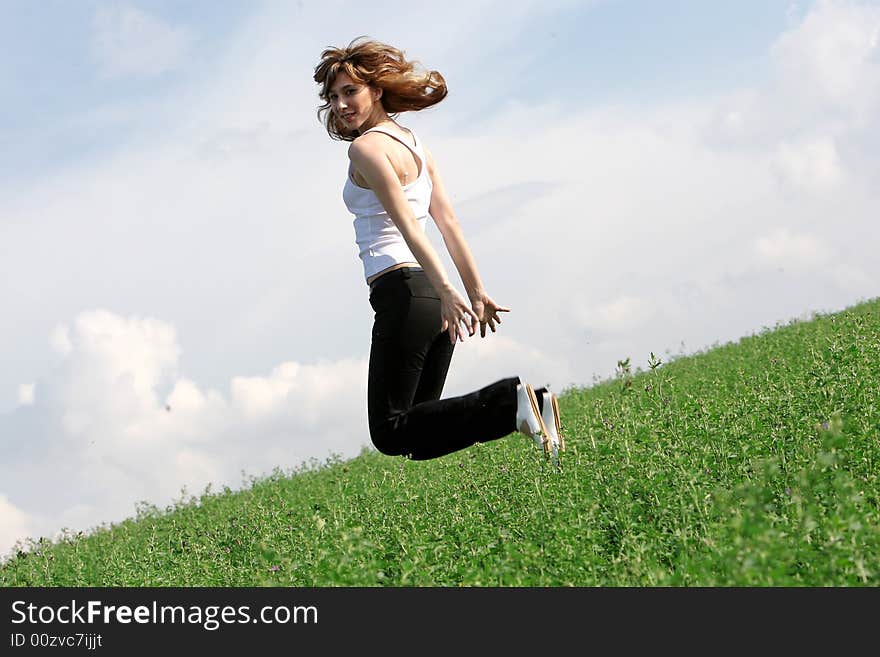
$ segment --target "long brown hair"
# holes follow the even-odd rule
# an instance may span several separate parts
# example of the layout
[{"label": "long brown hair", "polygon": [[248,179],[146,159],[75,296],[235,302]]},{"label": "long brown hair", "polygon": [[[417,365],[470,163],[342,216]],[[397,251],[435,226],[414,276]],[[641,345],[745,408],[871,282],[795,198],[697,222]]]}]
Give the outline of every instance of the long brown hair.
[{"label": "long brown hair", "polygon": [[329,91],[340,71],[346,73],[356,82],[382,89],[381,103],[386,112],[393,117],[403,111],[417,111],[439,103],[447,94],[446,81],[437,70],[425,71],[416,60],[407,60],[403,51],[386,44],[362,36],[354,39],[344,48],[328,47],[321,53],[321,62],[315,67],[314,81],[322,86],[319,94],[324,103],[318,110],[318,118],[325,126],[332,139],[352,141],[359,135],[359,131],[346,128],[330,108]]}]

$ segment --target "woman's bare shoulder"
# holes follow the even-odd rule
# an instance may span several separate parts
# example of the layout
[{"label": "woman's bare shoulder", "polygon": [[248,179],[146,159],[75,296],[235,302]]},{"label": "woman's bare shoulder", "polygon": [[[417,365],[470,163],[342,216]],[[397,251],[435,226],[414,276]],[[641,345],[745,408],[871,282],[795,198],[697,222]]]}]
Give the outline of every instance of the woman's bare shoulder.
[{"label": "woman's bare shoulder", "polygon": [[348,151],[349,159],[353,156],[366,156],[380,154],[384,153],[387,146],[387,141],[377,137],[377,132],[370,132],[357,136],[349,146]]}]

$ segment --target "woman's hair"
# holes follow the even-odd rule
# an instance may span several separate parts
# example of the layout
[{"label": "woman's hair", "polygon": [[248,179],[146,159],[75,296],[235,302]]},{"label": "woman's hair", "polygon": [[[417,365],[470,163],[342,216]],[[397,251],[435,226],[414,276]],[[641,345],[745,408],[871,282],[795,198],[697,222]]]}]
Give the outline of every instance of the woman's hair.
[{"label": "woman's hair", "polygon": [[425,71],[417,61],[408,61],[402,51],[389,45],[362,36],[355,39],[345,48],[328,47],[322,52],[320,63],[315,67],[314,81],[322,86],[319,95],[326,102],[318,108],[318,119],[323,122],[331,137],[338,140],[352,141],[360,133],[346,128],[330,108],[329,91],[339,73],[344,72],[357,82],[382,89],[381,103],[386,112],[393,117],[403,111],[417,111],[439,103],[447,94],[446,82],[438,71]]}]

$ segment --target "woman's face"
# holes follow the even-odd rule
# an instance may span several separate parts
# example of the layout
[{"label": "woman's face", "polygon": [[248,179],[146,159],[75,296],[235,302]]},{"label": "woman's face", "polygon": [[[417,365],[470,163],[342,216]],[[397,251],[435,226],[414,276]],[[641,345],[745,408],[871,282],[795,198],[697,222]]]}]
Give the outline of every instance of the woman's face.
[{"label": "woman's face", "polygon": [[332,110],[340,119],[343,125],[352,130],[357,130],[371,114],[375,104],[378,100],[375,95],[376,92],[367,85],[355,81],[346,73],[340,72],[331,86],[329,92],[329,99]]}]

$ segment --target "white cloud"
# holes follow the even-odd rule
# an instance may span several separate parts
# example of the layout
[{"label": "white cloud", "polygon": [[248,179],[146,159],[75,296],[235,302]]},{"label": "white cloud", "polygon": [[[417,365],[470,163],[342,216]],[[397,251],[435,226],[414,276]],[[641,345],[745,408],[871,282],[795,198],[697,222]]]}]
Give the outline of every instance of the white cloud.
[{"label": "white cloud", "polygon": [[31,383],[32,384],[20,384],[18,390],[18,405],[31,405],[34,403],[35,395],[35,384]]},{"label": "white cloud", "polygon": [[575,380],[576,376],[564,354],[559,352],[552,343],[551,333],[537,333],[528,337],[528,341],[524,343],[505,335],[503,322],[494,335],[488,328],[486,338],[479,337],[479,332],[456,346],[443,395],[445,397],[465,394],[504,378],[520,376],[537,387],[549,384],[556,392]]},{"label": "white cloud", "polygon": [[[235,486],[242,471],[258,474],[296,465],[311,458],[324,459],[331,451],[353,457],[370,439],[364,431],[366,360],[310,363],[283,362],[266,377],[233,377],[228,398],[216,390],[204,390],[178,372],[180,349],[173,326],[155,318],[123,317],[106,310],[81,312],[64,332],[69,336],[69,348],[58,366],[38,383],[47,392],[28,410],[43,419],[41,424],[31,429],[27,444],[14,461],[0,459],[0,480],[27,499],[38,520],[24,524],[23,516],[11,514],[4,538],[26,530],[52,535],[63,519],[75,521],[78,530],[131,515],[138,500],[161,504],[170,502],[182,488],[198,490],[209,484]],[[18,436],[18,412],[0,417],[0,435]],[[64,481],[69,491],[61,497],[46,481]]]},{"label": "white cloud", "polygon": [[[804,99],[830,106],[839,111],[852,114],[859,122],[868,118],[866,113],[875,110],[880,97],[880,59],[876,57],[880,43],[880,8],[875,3],[853,2],[841,2],[837,0],[819,0],[801,22],[780,37],[771,50],[785,82],[785,89],[796,92],[796,97],[789,100]],[[805,108],[793,101],[788,110],[797,114]]]},{"label": "white cloud", "polygon": [[5,495],[0,494],[0,562],[9,553],[17,541],[23,541],[32,533],[32,526],[28,515],[12,504]]},{"label": "white cloud", "polygon": [[60,325],[53,328],[50,337],[50,343],[54,351],[58,354],[62,356],[69,354],[72,349],[72,345],[70,341],[69,330],[67,326]]},{"label": "white cloud", "polygon": [[[755,86],[732,89],[716,101],[716,107],[704,126],[704,139],[716,147],[766,154],[768,164],[780,181],[798,191],[821,191],[839,187],[843,177],[852,177],[864,185],[873,186],[877,176],[876,157],[877,148],[876,127],[880,106],[880,8],[875,3],[819,0],[800,17],[791,14],[791,26],[777,38],[769,52],[772,65],[768,82]],[[765,153],[769,144],[773,152]]]},{"label": "white cloud", "polygon": [[810,191],[824,192],[838,187],[844,177],[839,154],[833,138],[825,137],[794,144],[781,143],[774,156],[772,166],[782,180],[796,187]]},{"label": "white cloud", "polygon": [[755,251],[762,261],[772,266],[800,269],[816,268],[827,262],[830,258],[829,248],[814,236],[806,234],[794,234],[786,229],[778,229],[773,232],[757,239],[755,245]]},{"label": "white cloud", "polygon": [[92,55],[100,66],[102,75],[108,78],[131,76],[150,77],[160,75],[181,65],[194,39],[186,28],[173,27],[160,19],[132,6],[98,6],[93,18],[92,31]]},{"label": "white cloud", "polygon": [[609,333],[613,333],[635,328],[649,320],[655,312],[654,304],[652,300],[630,295],[624,295],[609,301],[597,304],[595,306],[578,309],[577,315],[583,325],[589,328]]},{"label": "white cloud", "polygon": [[[352,410],[362,408],[365,398],[366,360],[348,360],[333,362],[324,360],[313,364],[286,362],[276,367],[268,377],[233,377],[231,388],[231,403],[249,420],[263,422],[281,418],[290,423],[292,429],[320,430],[329,435],[333,428],[351,422],[346,428],[358,427],[357,420],[362,413]],[[363,431],[356,428],[353,433],[362,438]],[[349,452],[360,445],[349,445]]]}]

